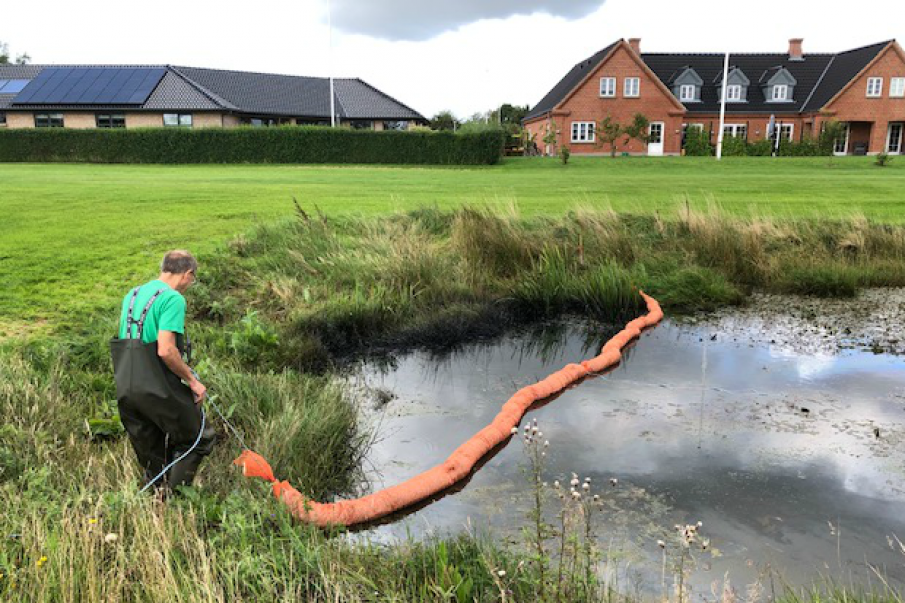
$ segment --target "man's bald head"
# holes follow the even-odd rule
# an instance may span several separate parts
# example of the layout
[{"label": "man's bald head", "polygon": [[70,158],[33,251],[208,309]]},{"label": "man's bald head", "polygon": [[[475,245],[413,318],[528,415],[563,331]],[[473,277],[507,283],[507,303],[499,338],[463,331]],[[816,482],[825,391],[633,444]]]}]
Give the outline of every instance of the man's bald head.
[{"label": "man's bald head", "polygon": [[161,273],[182,274],[188,272],[196,272],[198,264],[196,260],[192,254],[185,250],[173,250],[166,253],[161,263]]}]

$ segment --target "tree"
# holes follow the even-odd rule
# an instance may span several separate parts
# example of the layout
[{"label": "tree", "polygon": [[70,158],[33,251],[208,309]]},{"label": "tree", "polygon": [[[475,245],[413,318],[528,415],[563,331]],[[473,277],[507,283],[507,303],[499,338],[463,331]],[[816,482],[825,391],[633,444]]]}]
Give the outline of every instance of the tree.
[{"label": "tree", "polygon": [[649,121],[647,117],[640,113],[636,113],[631,123],[627,125],[623,125],[613,119],[611,115],[608,115],[597,124],[597,144],[598,146],[604,143],[609,144],[611,157],[615,157],[617,150],[617,143],[622,136],[625,136],[624,144],[628,144],[632,139],[636,139],[646,145],[649,141]]},{"label": "tree", "polygon": [[[8,44],[0,41],[0,64],[10,64],[11,55],[9,53]],[[17,56],[13,62],[16,64],[21,65],[27,64],[32,58],[26,53],[22,53]]]},{"label": "tree", "polygon": [[430,127],[434,130],[449,130],[453,131],[457,130],[460,125],[450,110],[445,110],[436,114],[430,121]]}]

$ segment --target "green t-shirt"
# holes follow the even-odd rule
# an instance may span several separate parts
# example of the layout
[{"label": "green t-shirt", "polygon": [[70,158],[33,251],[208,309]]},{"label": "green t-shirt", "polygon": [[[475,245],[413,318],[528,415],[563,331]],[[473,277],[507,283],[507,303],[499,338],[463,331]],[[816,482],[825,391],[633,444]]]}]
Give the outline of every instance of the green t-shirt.
[{"label": "green t-shirt", "polygon": [[[163,330],[184,334],[184,329],[186,306],[185,298],[177,291],[171,288],[161,280],[155,280],[141,286],[133,307],[133,318],[138,320],[146,305],[155,292],[161,289],[167,289],[157,297],[146,317],[142,334],[142,342],[149,343],[157,341],[158,337],[158,331]],[[126,338],[126,319],[131,297],[132,289],[123,298],[120,322],[119,337]],[[137,336],[138,326],[132,325],[132,337]]]}]

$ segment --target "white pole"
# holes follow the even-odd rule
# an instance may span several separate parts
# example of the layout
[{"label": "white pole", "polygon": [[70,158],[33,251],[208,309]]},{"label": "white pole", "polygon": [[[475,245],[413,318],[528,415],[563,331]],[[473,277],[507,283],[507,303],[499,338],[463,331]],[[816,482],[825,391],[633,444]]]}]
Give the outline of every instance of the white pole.
[{"label": "white pole", "polygon": [[716,156],[717,160],[721,160],[724,131],[726,97],[729,63],[729,52],[725,54],[722,84],[720,119]]},{"label": "white pole", "polygon": [[330,121],[331,127],[336,128],[335,97],[332,58],[332,12],[330,0],[327,1],[328,18],[328,59],[329,81],[330,109],[331,118]]}]

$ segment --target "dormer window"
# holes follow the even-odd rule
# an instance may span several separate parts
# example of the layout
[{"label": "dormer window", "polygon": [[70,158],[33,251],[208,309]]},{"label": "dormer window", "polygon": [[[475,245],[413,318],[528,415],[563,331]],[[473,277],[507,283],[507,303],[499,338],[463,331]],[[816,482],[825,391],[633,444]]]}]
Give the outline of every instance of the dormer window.
[{"label": "dormer window", "polygon": [[742,100],[742,86],[737,84],[731,84],[726,86],[726,102],[738,102]]},{"label": "dormer window", "polygon": [[794,87],[798,84],[795,78],[785,67],[779,67],[765,71],[760,80],[766,102],[779,103],[793,102],[794,98]]},{"label": "dormer window", "polygon": [[701,88],[704,82],[702,78],[690,67],[686,67],[675,77],[670,79],[670,83],[673,94],[683,103],[693,103],[700,102],[701,98]]},{"label": "dormer window", "polygon": [[[732,67],[729,71],[725,90],[726,102],[733,103],[740,103],[747,102],[747,93],[750,82],[749,78],[737,67]],[[723,91],[722,72],[714,80],[718,95],[722,98]]]}]

